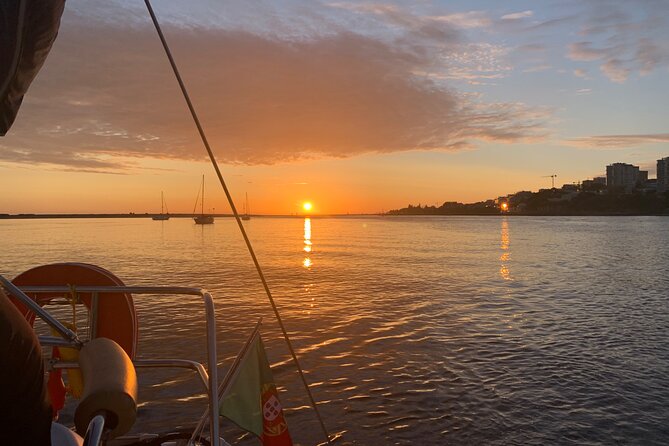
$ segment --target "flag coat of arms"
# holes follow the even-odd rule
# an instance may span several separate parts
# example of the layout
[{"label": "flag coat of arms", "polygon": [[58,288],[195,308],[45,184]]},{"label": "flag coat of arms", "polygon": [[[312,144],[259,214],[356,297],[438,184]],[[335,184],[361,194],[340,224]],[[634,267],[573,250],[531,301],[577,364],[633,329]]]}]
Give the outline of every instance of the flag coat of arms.
[{"label": "flag coat of arms", "polygon": [[262,441],[263,446],[292,446],[292,442],[273,378],[262,340],[257,329],[232,367],[227,385],[220,399],[220,413],[242,428],[258,436]]}]

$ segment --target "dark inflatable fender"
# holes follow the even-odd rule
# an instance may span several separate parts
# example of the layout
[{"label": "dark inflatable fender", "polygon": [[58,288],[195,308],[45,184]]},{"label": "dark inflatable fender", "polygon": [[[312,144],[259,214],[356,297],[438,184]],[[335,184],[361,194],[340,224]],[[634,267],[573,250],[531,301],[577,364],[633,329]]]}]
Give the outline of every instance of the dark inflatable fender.
[{"label": "dark inflatable fender", "polygon": [[65,0],[1,0],[0,5],[0,136],[4,136],[14,122],[24,96],[32,82],[41,68],[57,36],[64,7]]},{"label": "dark inflatable fender", "polygon": [[20,312],[0,288],[0,445],[50,445],[50,431],[52,415],[52,409],[47,396],[47,388],[44,377],[44,363],[39,341],[34,331]]}]

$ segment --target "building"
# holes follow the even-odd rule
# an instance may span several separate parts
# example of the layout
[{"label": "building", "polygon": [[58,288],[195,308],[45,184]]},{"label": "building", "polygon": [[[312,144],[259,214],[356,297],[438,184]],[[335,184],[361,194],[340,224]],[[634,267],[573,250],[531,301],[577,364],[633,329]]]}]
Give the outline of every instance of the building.
[{"label": "building", "polygon": [[[598,177],[592,180],[583,180],[581,184],[581,190],[585,192],[599,192],[606,189],[606,177]],[[605,180],[602,182],[601,180]]]},{"label": "building", "polygon": [[508,196],[508,201],[511,206],[516,206],[522,203],[523,203],[532,197],[533,193],[530,191],[521,191],[514,194]]},{"label": "building", "polygon": [[669,191],[669,157],[665,157],[657,161],[657,191],[662,193]]},{"label": "building", "polygon": [[656,193],[657,191],[657,180],[655,179],[651,179],[647,180],[644,186],[641,190],[644,194],[651,193]]},{"label": "building", "polygon": [[619,190],[623,190],[630,193],[639,183],[643,181],[644,177],[647,179],[647,171],[640,172],[639,167],[630,164],[622,163],[614,163],[606,167],[607,177],[607,187],[610,189]]},{"label": "building", "polygon": [[644,171],[640,170],[637,179],[637,186],[645,186],[645,185],[648,181],[648,171]]}]

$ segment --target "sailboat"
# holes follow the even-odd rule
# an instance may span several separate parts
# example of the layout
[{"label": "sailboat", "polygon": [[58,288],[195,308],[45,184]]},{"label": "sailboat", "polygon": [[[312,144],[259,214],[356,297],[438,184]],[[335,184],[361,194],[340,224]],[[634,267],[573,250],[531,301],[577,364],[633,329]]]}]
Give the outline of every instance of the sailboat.
[{"label": "sailboat", "polygon": [[246,221],[251,219],[249,212],[248,195],[248,193],[246,193],[246,199],[244,209],[244,213],[241,217],[241,219]]},{"label": "sailboat", "polygon": [[[204,174],[202,177],[202,187],[201,194],[202,192],[201,207],[201,215],[193,217],[195,224],[201,224],[199,225],[210,224],[214,224],[214,216],[209,214],[205,215],[204,212]],[[197,198],[196,200],[195,208],[197,205]]]},{"label": "sailboat", "polygon": [[162,221],[169,220],[170,216],[169,215],[169,211],[166,213],[164,212],[166,207],[165,205],[163,192],[161,190],[161,212],[159,215],[155,215],[151,218],[156,221]]}]

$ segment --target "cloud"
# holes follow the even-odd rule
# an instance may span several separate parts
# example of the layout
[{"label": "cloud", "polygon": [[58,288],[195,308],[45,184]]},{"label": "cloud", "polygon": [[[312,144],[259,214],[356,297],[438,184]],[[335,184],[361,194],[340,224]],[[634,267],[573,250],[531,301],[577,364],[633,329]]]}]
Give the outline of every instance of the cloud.
[{"label": "cloud", "polygon": [[511,49],[505,46],[487,43],[469,43],[460,46],[440,55],[440,59],[443,63],[444,67],[440,72],[440,78],[454,80],[468,80],[466,81],[498,79],[503,77],[513,69],[505,60]]},{"label": "cloud", "polygon": [[606,50],[594,48],[591,47],[592,43],[590,42],[576,42],[569,45],[569,50],[568,57],[573,60],[578,61],[592,61],[600,59],[605,57],[609,54],[610,50]]},{"label": "cloud", "polygon": [[441,44],[451,44],[460,40],[460,35],[454,25],[443,17],[434,18],[427,16],[416,15],[397,6],[388,4],[370,3],[334,2],[327,5],[335,8],[339,8],[363,14],[370,14],[379,18],[387,24],[394,26],[398,28],[413,39],[422,39],[439,42]]},{"label": "cloud", "polygon": [[618,83],[624,83],[627,79],[631,71],[629,68],[625,67],[624,63],[618,59],[610,59],[605,63],[600,66],[601,71],[612,81]]},{"label": "cloud", "polygon": [[437,16],[431,16],[430,19],[435,21],[448,23],[456,27],[467,29],[474,28],[485,28],[491,26],[492,22],[486,11],[468,11],[468,12]]},{"label": "cloud", "polygon": [[624,149],[648,144],[665,143],[669,142],[669,133],[659,134],[644,134],[622,135],[606,135],[583,137],[570,139],[563,141],[566,145],[582,148],[607,149]]},{"label": "cloud", "polygon": [[84,172],[115,172],[125,170],[134,167],[132,164],[121,162],[117,160],[105,160],[103,156],[84,154],[73,151],[59,149],[49,150],[41,153],[35,158],[35,152],[31,150],[19,149],[0,144],[0,160],[10,163],[21,164],[41,164],[63,166],[67,166],[73,170]]},{"label": "cloud", "polygon": [[[395,34],[393,39],[384,39],[388,44],[410,51],[420,51],[432,58],[433,62],[429,75],[433,80],[442,79],[463,81],[471,85],[483,85],[483,80],[503,78],[512,69],[505,60],[511,49],[505,45],[479,41],[466,41],[465,34],[467,29],[492,27],[493,23],[487,12],[476,10],[446,14],[421,15],[393,4],[372,3],[334,2],[327,5],[371,17],[387,26],[394,28],[400,34]],[[424,71],[415,71],[424,75]]]},{"label": "cloud", "polygon": [[659,2],[652,0],[633,2],[627,8],[624,2],[619,3],[591,0],[583,4],[587,6],[582,13],[582,24],[579,35],[587,40],[572,43],[568,45],[568,57],[575,61],[597,62],[602,73],[612,82],[623,83],[633,74],[647,75],[653,71],[669,65],[669,45],[667,45],[667,20],[669,16],[669,10],[666,6],[666,2]]},{"label": "cloud", "polygon": [[[455,91],[429,75],[415,73],[435,73],[434,54],[420,46],[413,48],[342,30],[297,39],[236,30],[167,26],[164,30],[218,159],[225,163],[264,164],[323,157],[349,157],[364,153],[384,153],[412,150],[458,150],[475,145],[477,141],[513,142],[542,138],[545,113],[520,104],[487,104]],[[203,160],[203,149],[155,33],[149,26],[125,25],[103,21],[83,21],[74,16],[67,19],[44,69],[28,95],[13,130],[2,141],[0,160],[16,163],[57,165],[107,171],[124,171],[132,167],[127,159],[153,158]]]},{"label": "cloud", "polygon": [[639,40],[635,53],[635,59],[639,65],[640,74],[644,75],[648,74],[669,58],[669,54],[665,44],[663,48],[649,39],[645,38]]},{"label": "cloud", "polygon": [[525,11],[507,14],[502,16],[501,19],[504,20],[516,20],[533,16],[533,11],[529,10]]},{"label": "cloud", "polygon": [[418,15],[392,4],[374,3],[330,2],[328,6],[358,13],[375,15],[385,20],[389,23],[400,26],[406,29],[416,31],[430,37],[437,37],[445,31],[450,38],[454,36],[452,31],[455,27],[465,29],[487,27],[491,25],[492,21],[486,12],[476,10],[456,13],[435,15]]},{"label": "cloud", "polygon": [[[649,39],[642,38],[638,40],[632,48],[623,44],[614,45],[604,48],[593,48],[591,42],[577,42],[569,45],[568,58],[577,61],[603,61],[600,65],[600,69],[604,75],[612,81],[618,83],[624,83],[633,71],[638,71],[642,75],[648,74],[667,60],[669,53]],[[624,57],[622,60],[619,56]]]},{"label": "cloud", "polygon": [[573,74],[578,77],[585,79],[589,79],[589,77],[587,71],[583,69],[579,68],[573,70]]},{"label": "cloud", "polygon": [[575,21],[579,17],[575,15],[569,15],[567,16],[559,17],[552,19],[546,20],[532,25],[524,29],[530,31],[544,31],[544,30],[562,25]]}]

